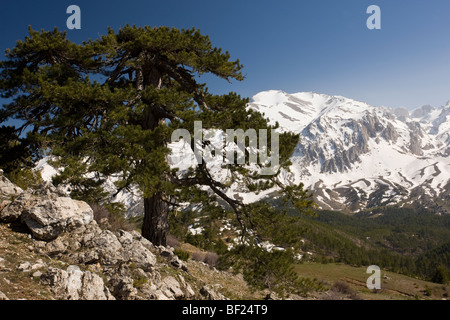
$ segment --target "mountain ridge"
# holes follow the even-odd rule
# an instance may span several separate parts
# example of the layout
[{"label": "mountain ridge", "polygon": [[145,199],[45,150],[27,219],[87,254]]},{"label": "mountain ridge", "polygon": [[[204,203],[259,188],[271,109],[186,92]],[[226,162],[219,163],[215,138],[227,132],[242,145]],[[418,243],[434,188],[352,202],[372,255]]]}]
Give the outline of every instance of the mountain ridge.
[{"label": "mountain ridge", "polygon": [[[260,91],[247,106],[264,114],[271,124],[279,123],[279,132],[289,131],[299,134],[300,138],[292,156],[290,171],[282,171],[280,177],[281,183],[288,184],[301,182],[313,192],[314,198],[320,209],[354,212],[386,205],[418,205],[435,210],[438,215],[450,213],[450,131],[450,102],[439,108],[426,105],[410,111],[403,108],[375,107],[363,102],[344,97],[308,92],[289,94],[280,90]],[[172,167],[183,171],[196,164],[190,145],[183,141],[170,143],[172,153],[169,160]],[[124,203],[129,217],[143,215],[143,203],[139,190],[122,191],[112,200]],[[248,203],[277,195],[277,189],[273,188],[256,194],[243,189],[235,180],[226,192],[228,196],[241,198]],[[42,159],[36,167],[47,182],[57,171],[48,165],[47,159]],[[223,181],[230,178],[219,163],[208,163],[211,174],[218,180]],[[108,179],[106,190],[114,190],[114,179]],[[222,136],[216,133],[213,137],[222,143]]]},{"label": "mountain ridge", "polygon": [[[292,94],[277,90],[258,93],[248,107],[267,115],[272,125],[278,122],[281,131],[290,131],[300,134],[300,140],[291,159],[293,163],[290,173],[286,173],[285,183],[294,182],[302,182],[313,191],[316,200],[321,208],[327,209],[356,211],[376,206],[407,202],[419,201],[423,197],[421,204],[426,205],[433,198],[444,198],[448,195],[450,172],[448,168],[450,164],[449,157],[450,127],[447,120],[450,115],[450,103],[440,108],[424,106],[411,111],[399,108],[375,107],[363,102],[339,96],[333,96],[309,92],[303,92]],[[449,213],[445,207],[439,207],[438,213]],[[285,116],[286,110],[291,110],[290,119]],[[300,121],[296,118],[305,115]]]}]

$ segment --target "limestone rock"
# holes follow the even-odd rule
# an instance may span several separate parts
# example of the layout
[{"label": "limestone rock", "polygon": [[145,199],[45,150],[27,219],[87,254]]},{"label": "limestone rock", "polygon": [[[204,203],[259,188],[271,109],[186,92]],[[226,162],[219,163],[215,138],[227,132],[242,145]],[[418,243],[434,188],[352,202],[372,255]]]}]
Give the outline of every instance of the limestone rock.
[{"label": "limestone rock", "polygon": [[50,197],[55,196],[61,197],[65,197],[69,196],[60,188],[56,188],[51,182],[47,181],[46,181],[39,185],[38,187],[33,193],[33,195],[40,196],[46,196]]},{"label": "limestone rock", "polygon": [[123,235],[118,239],[122,239],[124,261],[131,262],[135,263],[138,267],[143,269],[145,271],[151,271],[152,266],[156,265],[156,259],[155,255],[140,242],[134,240],[132,234],[122,230],[119,232]]},{"label": "limestone rock", "polygon": [[59,238],[56,238],[56,239],[52,241],[45,244],[43,251],[43,253],[45,253],[50,256],[55,256],[64,252],[65,252],[66,248],[66,246],[64,242]]},{"label": "limestone rock", "polygon": [[111,289],[112,294],[118,299],[123,300],[134,300],[136,297],[137,293],[138,293],[136,288],[134,288],[133,283],[133,279],[132,279],[128,277],[119,278],[121,277],[116,277],[111,279],[108,283]]},{"label": "limestone rock", "polygon": [[170,298],[180,299],[184,297],[184,293],[181,288],[180,284],[174,277],[170,276],[168,276],[162,280],[160,291],[167,297]]},{"label": "limestone rock", "polygon": [[201,288],[200,293],[201,294],[207,299],[210,300],[225,300],[226,298],[221,294],[216,291],[212,286],[206,285]]},{"label": "limestone rock", "polygon": [[18,219],[21,215],[23,211],[27,208],[34,206],[36,199],[35,197],[28,193],[21,193],[14,201],[4,204],[4,208],[0,212],[0,221],[7,223],[12,222]]},{"label": "limestone rock", "polygon": [[84,237],[83,244],[90,250],[85,253],[84,259],[83,263],[88,263],[99,262],[105,265],[113,265],[123,260],[123,255],[122,257],[123,250],[122,246],[115,235],[111,231],[107,230],[103,230],[98,235],[94,236],[88,234]]},{"label": "limestone rock", "polygon": [[105,285],[103,279],[97,275],[88,271],[82,272],[78,266],[71,266],[67,267],[67,271],[56,268],[49,268],[46,273],[43,274],[40,279],[43,284],[49,285],[56,294],[63,299],[74,300],[116,300],[111,294],[109,290]]},{"label": "limestone rock", "polygon": [[8,200],[4,200],[0,202],[0,212],[12,202]]},{"label": "limestone rock", "polygon": [[0,291],[0,301],[9,300],[8,298],[4,293]]},{"label": "limestone rock", "polygon": [[28,261],[26,261],[18,265],[17,268],[19,271],[26,272],[34,271],[42,268],[46,267],[46,264],[40,259],[38,260],[37,260],[35,264],[32,264]]},{"label": "limestone rock", "polygon": [[15,197],[19,195],[24,192],[21,188],[17,186],[12,183],[3,175],[3,171],[1,172],[0,173],[0,194],[3,199],[7,199],[9,197]]},{"label": "limestone rock", "polygon": [[87,224],[93,220],[93,211],[87,203],[66,197],[60,197],[54,198],[50,197],[48,198],[38,198],[34,206],[26,208],[21,215],[21,219],[31,231],[34,237],[40,240],[53,240],[65,231],[77,228]]}]

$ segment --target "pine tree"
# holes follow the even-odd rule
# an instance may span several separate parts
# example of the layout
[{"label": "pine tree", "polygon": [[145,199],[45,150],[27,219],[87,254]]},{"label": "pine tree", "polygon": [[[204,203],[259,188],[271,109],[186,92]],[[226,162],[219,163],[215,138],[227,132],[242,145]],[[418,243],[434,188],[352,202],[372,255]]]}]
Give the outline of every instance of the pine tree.
[{"label": "pine tree", "polygon": [[[194,134],[194,121],[202,121],[203,128],[226,129],[273,129],[262,115],[247,108],[248,101],[235,93],[216,95],[209,92],[206,84],[200,82],[201,75],[210,74],[228,81],[244,79],[239,60],[232,61],[229,53],[213,46],[208,36],[203,36],[198,29],[182,30],[165,27],[152,28],[127,25],[117,32],[109,28],[105,36],[78,44],[69,41],[65,32],[53,31],[35,31],[30,27],[28,37],[6,52],[6,60],[0,63],[0,85],[2,97],[12,100],[0,111],[0,123],[12,117],[20,120],[24,123],[17,131],[29,130],[28,136],[53,157],[55,166],[62,169],[53,182],[70,184],[74,194],[81,198],[91,195],[104,196],[100,187],[107,177],[116,177],[117,192],[137,185],[144,198],[144,216],[142,235],[157,245],[165,245],[170,208],[184,201],[201,203],[203,210],[218,216],[226,210],[217,204],[219,199],[232,209],[242,229],[242,235],[258,235],[258,228],[264,232],[268,225],[263,223],[264,213],[256,211],[254,206],[246,206],[241,200],[230,197],[225,193],[230,184],[214,180],[204,161],[191,170],[182,174],[168,165],[169,145],[173,131],[182,127]],[[268,189],[276,184],[285,189],[285,196],[302,212],[309,212],[313,205],[310,195],[301,184],[284,188],[279,182],[277,176],[262,176],[244,164],[227,166],[233,181],[241,180],[253,191]],[[280,170],[287,167],[298,136],[283,133],[280,137]]]},{"label": "pine tree", "polygon": [[29,187],[36,187],[43,182],[40,174],[32,169],[33,163],[37,160],[36,155],[38,151],[33,143],[30,139],[23,138],[22,139],[13,126],[0,126],[0,167],[7,178],[15,184],[25,190]]}]

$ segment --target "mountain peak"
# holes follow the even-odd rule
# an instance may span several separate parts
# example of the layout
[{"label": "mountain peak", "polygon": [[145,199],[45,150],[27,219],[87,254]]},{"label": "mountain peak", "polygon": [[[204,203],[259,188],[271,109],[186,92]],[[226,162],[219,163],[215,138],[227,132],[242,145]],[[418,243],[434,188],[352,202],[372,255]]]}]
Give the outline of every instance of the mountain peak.
[{"label": "mountain peak", "polygon": [[341,96],[335,96],[310,92],[302,92],[290,94],[280,90],[269,90],[255,95],[248,107],[264,113],[272,125],[278,121],[281,131],[289,131],[300,134],[300,140],[291,159],[293,164],[290,173],[286,175],[286,179],[296,183],[302,182],[314,191],[316,200],[323,208],[356,210],[367,207],[397,203],[414,197],[424,199],[442,196],[450,185],[450,161],[447,157],[450,153],[450,127],[446,118],[450,116],[450,103],[444,108],[435,108],[427,104],[410,112],[405,108],[374,107],[366,103]]},{"label": "mountain peak", "polygon": [[258,93],[254,96],[252,101],[249,105],[249,107],[262,113],[268,118],[271,124],[279,123],[281,131],[289,131],[299,133],[310,123],[314,120],[324,116],[347,118],[360,118],[370,111],[370,106],[366,103],[354,100],[341,96],[335,96],[313,92],[301,92],[290,94],[280,90],[269,90]]}]

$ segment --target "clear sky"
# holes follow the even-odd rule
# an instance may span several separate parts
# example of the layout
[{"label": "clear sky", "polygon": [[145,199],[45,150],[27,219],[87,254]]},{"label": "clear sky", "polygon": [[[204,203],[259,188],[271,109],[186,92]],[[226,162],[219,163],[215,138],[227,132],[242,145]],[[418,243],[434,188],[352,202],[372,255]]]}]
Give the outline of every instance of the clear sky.
[{"label": "clear sky", "polygon": [[[0,0],[0,50],[13,47],[16,40],[25,38],[29,24],[35,29],[52,29],[56,26],[61,30],[66,30],[67,7],[73,3],[81,8],[81,30],[68,30],[68,38],[78,43],[105,34],[109,25],[116,30],[127,23],[142,26],[173,26],[179,28],[198,27],[203,34],[208,34],[214,45],[229,51],[234,59],[239,59],[244,66],[245,81],[229,84],[225,81],[206,78],[211,92],[222,93],[233,91],[249,97],[263,90],[278,89],[291,93],[303,91],[311,91],[343,96],[364,101],[375,106],[385,105],[393,107],[404,106],[411,109],[427,103],[438,107],[450,100],[450,0],[442,0],[239,0],[166,0],[162,1],[136,0],[70,0],[11,1]],[[370,15],[365,12],[372,3],[381,7],[381,30],[369,30],[365,25]]]}]

